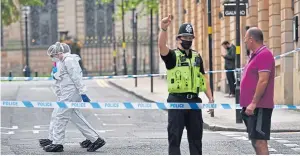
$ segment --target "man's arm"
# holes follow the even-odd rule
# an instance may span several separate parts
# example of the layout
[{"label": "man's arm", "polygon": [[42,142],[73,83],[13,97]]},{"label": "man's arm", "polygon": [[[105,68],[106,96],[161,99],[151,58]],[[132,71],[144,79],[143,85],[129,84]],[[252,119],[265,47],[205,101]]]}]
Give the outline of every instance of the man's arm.
[{"label": "man's arm", "polygon": [[209,102],[214,102],[214,101],[211,90],[209,81],[210,80],[206,79],[206,88],[207,88],[205,92],[206,95],[209,100]]},{"label": "man's arm", "polygon": [[168,54],[169,50],[168,46],[166,45],[167,43],[167,31],[161,30],[159,34],[158,44],[160,53],[162,56],[166,56]]},{"label": "man's arm", "polygon": [[78,89],[80,94],[86,94],[87,90],[86,85],[83,83],[82,78],[82,73],[81,73],[82,71],[80,66],[77,60],[74,60],[70,58],[66,58],[64,62],[65,64],[65,66],[69,75],[71,79],[74,83],[76,88]]},{"label": "man's arm", "polygon": [[169,53],[169,49],[167,45],[167,40],[168,36],[167,33],[167,29],[170,24],[172,20],[172,16],[170,14],[169,16],[164,18],[165,19],[162,19],[160,26],[161,30],[159,34],[158,43],[158,44],[160,55],[165,56]]},{"label": "man's arm", "polygon": [[264,72],[263,71],[259,72],[259,78],[256,88],[255,94],[253,98],[252,103],[257,104],[263,95],[268,84],[270,75],[270,72],[268,71]]},{"label": "man's arm", "polygon": [[236,48],[234,47],[232,47],[226,55],[223,55],[224,58],[228,60],[234,60],[235,58]]}]

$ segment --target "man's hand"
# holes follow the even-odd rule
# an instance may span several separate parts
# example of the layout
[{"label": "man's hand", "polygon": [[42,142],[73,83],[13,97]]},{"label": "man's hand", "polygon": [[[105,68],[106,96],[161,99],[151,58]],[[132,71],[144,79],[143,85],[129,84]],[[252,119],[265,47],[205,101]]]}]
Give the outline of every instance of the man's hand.
[{"label": "man's hand", "polygon": [[53,66],[52,69],[53,74],[55,74],[57,71],[57,67]]},{"label": "man's hand", "polygon": [[247,106],[245,113],[249,116],[254,114],[254,111],[256,107],[256,103],[254,103],[252,102],[251,104]]},{"label": "man's hand", "polygon": [[81,95],[83,102],[90,102],[91,101],[86,94],[83,94]]},{"label": "man's hand", "polygon": [[[207,112],[210,114],[214,112],[214,109],[209,109]],[[209,98],[209,103],[214,103],[214,101],[212,97],[210,100]]]},{"label": "man's hand", "polygon": [[170,24],[172,21],[173,17],[174,16],[170,15],[169,16],[162,19],[160,24],[160,28],[166,30],[167,30],[167,28]]},{"label": "man's hand", "polygon": [[169,49],[167,45],[168,36],[167,33],[167,29],[171,22],[173,18],[172,14],[171,16],[170,14],[169,16],[162,19],[160,23],[160,29],[163,31],[160,31],[158,39],[158,43],[160,55],[165,56],[169,53]]},{"label": "man's hand", "polygon": [[221,56],[225,57],[224,56],[227,54],[223,51],[221,51]]}]

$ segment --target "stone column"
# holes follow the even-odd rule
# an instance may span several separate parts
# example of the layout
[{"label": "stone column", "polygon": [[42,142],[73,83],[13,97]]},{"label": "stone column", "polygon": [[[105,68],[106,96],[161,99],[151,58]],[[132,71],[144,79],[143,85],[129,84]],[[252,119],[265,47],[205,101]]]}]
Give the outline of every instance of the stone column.
[{"label": "stone column", "polygon": [[275,56],[281,54],[281,34],[280,30],[281,26],[280,15],[280,0],[270,0],[269,7],[269,20],[269,47]]},{"label": "stone column", "polygon": [[202,57],[204,49],[203,48],[203,21],[202,23],[203,19],[204,10],[203,6],[203,2],[201,1],[199,5],[196,7],[198,7],[197,12],[198,12],[197,15],[198,13],[197,20],[197,24],[198,22],[197,27],[198,31],[197,32],[197,38],[200,40],[197,42],[199,49],[199,51],[198,51]]},{"label": "stone column", "polygon": [[248,10],[246,18],[246,25],[252,27],[257,27],[258,25],[258,5],[257,7],[258,3],[257,0],[250,0],[248,4],[249,4]]},{"label": "stone column", "polygon": [[193,0],[186,0],[185,3],[187,4],[186,8],[187,14],[187,18],[185,22],[190,23],[191,23],[191,19],[192,15],[191,17],[192,10],[191,3],[195,3],[195,1]]},{"label": "stone column", "polygon": [[68,35],[70,35],[74,36],[77,34],[76,31],[76,17],[77,19],[76,12],[76,1],[72,0],[61,0],[59,1],[58,2],[58,17],[59,31],[69,31]]},{"label": "stone column", "polygon": [[[280,10],[280,0],[270,0],[269,3],[269,46],[268,46],[272,52],[273,52],[274,56],[282,54],[281,53],[281,31]],[[281,89],[282,87],[281,88],[280,65],[280,60],[277,60],[276,63],[276,71],[275,86],[275,90]],[[282,93],[274,92],[275,95],[274,98],[275,103],[280,103],[280,100],[283,98],[281,94]]]},{"label": "stone column", "polygon": [[[224,14],[223,13],[223,17],[220,21],[221,33],[220,31],[221,39],[221,43],[226,40],[230,42],[230,17],[228,16],[224,16]],[[226,82],[226,74],[224,73],[221,74],[221,79],[219,83],[220,83],[222,93],[223,92],[227,92],[228,90],[228,86]],[[221,58],[221,69],[224,69],[225,62],[224,58]],[[221,7],[221,12],[224,13],[224,6]],[[225,49],[223,47],[219,50],[224,51],[225,51]],[[223,3],[223,0],[220,2]]]},{"label": "stone column", "polygon": [[197,14],[198,10],[196,9],[198,9],[197,5],[195,1],[191,1],[192,4],[190,10],[191,8],[191,24],[193,25],[195,38],[193,42],[193,46],[192,48],[198,51],[199,51],[198,47],[198,43],[197,45],[199,38],[199,36],[197,36],[199,30],[197,28],[198,23],[197,18],[197,16],[200,14]]},{"label": "stone column", "polygon": [[178,22],[179,18],[178,13],[178,5],[177,0],[173,2],[172,5],[173,10],[172,11],[173,18],[172,25],[172,39],[174,42],[172,43],[174,43],[172,47],[172,48],[176,48],[176,43],[175,36],[177,35],[179,26]]},{"label": "stone column", "polygon": [[204,9],[203,18],[203,44],[204,50],[202,54],[202,55],[204,62],[204,66],[205,70],[209,70],[209,57],[208,40],[208,20],[207,7],[207,3],[206,0],[203,4]]},{"label": "stone column", "polygon": [[[294,48],[292,37],[292,20],[293,14],[291,1],[281,0],[281,49],[282,47],[281,52],[284,53],[293,50]],[[283,95],[282,101],[279,103],[287,104],[291,104],[293,101],[293,73],[293,55],[289,55],[284,57],[280,60],[281,64],[281,87],[280,85],[281,91],[281,95]]]},{"label": "stone column", "polygon": [[246,29],[245,31],[247,17],[245,16],[241,16],[240,21],[240,45],[241,51],[239,52],[241,52],[240,56],[241,66],[242,67],[246,64],[247,60],[248,56],[247,58],[246,47],[244,41],[244,37],[246,33]]},{"label": "stone column", "polygon": [[82,41],[84,41],[85,35],[85,0],[76,0],[76,33],[78,38]]},{"label": "stone column", "polygon": [[65,1],[63,0],[61,1],[57,1],[57,16],[58,20],[57,18],[58,27],[58,31],[66,31],[65,26],[65,21],[64,23],[65,17],[65,5],[64,7],[65,3],[64,3]]},{"label": "stone column", "polygon": [[187,20],[187,7],[186,0],[181,0],[181,4],[183,9],[182,8],[182,13],[183,17],[182,15],[183,18],[182,21],[183,19],[182,23],[185,23]]},{"label": "stone column", "polygon": [[[159,1],[160,3],[159,2],[160,8],[160,14],[159,25],[160,23],[160,22],[163,18],[167,16],[166,7],[165,2],[167,1],[165,0],[161,0]],[[164,74],[166,73],[166,69],[164,61],[159,57],[159,72],[160,74]],[[159,26],[160,28],[160,25]],[[159,54],[159,51],[158,52]]]},{"label": "stone column", "polygon": [[[247,1],[249,2],[248,4],[249,6],[248,5],[248,10],[246,18],[246,26],[253,27],[258,27],[258,0],[250,0],[252,1]],[[243,57],[242,59],[241,66],[244,66],[247,62],[246,51],[246,47],[241,48],[244,50],[244,54],[242,55]],[[245,31],[246,34],[245,27],[241,28]]]},{"label": "stone column", "polygon": [[[221,55],[221,44],[220,25],[220,21],[219,17],[220,7],[220,0],[216,0],[218,1],[212,1],[213,6],[212,7],[212,14],[213,38],[213,51],[214,55],[213,60],[213,70],[219,70],[223,69],[221,65],[221,58],[222,60],[220,53]],[[221,73],[218,73],[214,74],[214,89],[216,90],[220,90],[219,87],[218,82],[220,81],[221,77]]]},{"label": "stone column", "polygon": [[[293,82],[294,80],[293,84],[294,88],[293,87],[294,92],[293,90],[294,95],[293,100],[293,104],[298,105],[300,105],[300,72],[300,52],[298,52],[294,54],[294,68],[293,75],[294,73]],[[298,16],[298,23],[300,19],[300,0],[295,0],[294,3],[294,16]],[[294,43],[294,48],[299,48],[300,46],[300,31],[298,27],[298,37],[299,35],[298,43]]]},{"label": "stone column", "polygon": [[[168,29],[168,35],[169,39],[168,37],[169,46],[170,48],[174,48],[174,43],[173,28],[173,24],[171,24]],[[173,14],[173,9],[174,11],[173,5],[174,1],[173,3],[174,0],[168,0],[168,14]]]},{"label": "stone column", "polygon": [[269,35],[269,4],[268,0],[258,0],[258,26],[263,32],[264,38],[264,42],[267,46],[268,45]]}]

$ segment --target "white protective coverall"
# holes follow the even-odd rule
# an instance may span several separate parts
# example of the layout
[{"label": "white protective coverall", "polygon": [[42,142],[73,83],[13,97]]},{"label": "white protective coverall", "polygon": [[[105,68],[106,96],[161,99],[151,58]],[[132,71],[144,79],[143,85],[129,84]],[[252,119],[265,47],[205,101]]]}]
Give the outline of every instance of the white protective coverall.
[{"label": "white protective coverall", "polygon": [[[56,80],[55,85],[55,93],[57,96],[57,102],[82,102],[81,94],[85,94],[86,90],[86,86],[82,83],[82,71],[79,64],[80,57],[75,54],[70,54],[70,49],[67,45],[60,44],[64,46],[63,47],[67,46],[67,48],[62,48],[65,53],[62,61],[56,62],[57,72],[53,75]],[[63,108],[55,108],[52,113],[50,126],[49,129],[49,135],[48,139],[53,140],[53,144],[64,144],[65,132],[67,124],[70,119],[86,138],[92,142],[94,142],[99,138],[98,134],[86,120],[82,114],[78,109],[70,108],[65,109]]]}]

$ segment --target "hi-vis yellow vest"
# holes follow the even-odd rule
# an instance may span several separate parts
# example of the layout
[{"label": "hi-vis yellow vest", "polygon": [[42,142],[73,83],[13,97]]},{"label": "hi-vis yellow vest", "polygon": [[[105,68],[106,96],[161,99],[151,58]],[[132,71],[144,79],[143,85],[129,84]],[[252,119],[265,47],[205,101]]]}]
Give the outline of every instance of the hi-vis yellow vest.
[{"label": "hi-vis yellow vest", "polygon": [[175,49],[176,57],[176,65],[173,69],[167,70],[167,74],[168,88],[169,93],[194,93],[199,94],[197,93],[206,91],[206,86],[205,79],[204,75],[200,72],[200,66],[201,60],[198,53],[194,51],[192,51],[192,56],[190,59],[185,56],[182,52],[177,49],[176,51]]}]

